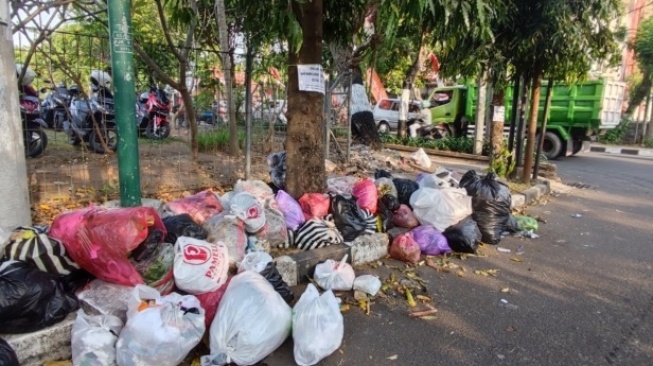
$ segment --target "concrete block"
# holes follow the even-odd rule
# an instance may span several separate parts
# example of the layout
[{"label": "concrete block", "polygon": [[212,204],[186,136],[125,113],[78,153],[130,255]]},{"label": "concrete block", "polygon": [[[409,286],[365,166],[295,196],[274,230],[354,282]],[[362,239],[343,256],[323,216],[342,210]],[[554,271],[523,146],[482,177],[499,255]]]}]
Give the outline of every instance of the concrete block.
[{"label": "concrete block", "polygon": [[126,322],[127,303],[133,291],[133,287],[118,285],[95,279],[89,285],[89,287],[77,293],[80,303],[81,308],[88,314],[97,315],[113,315],[118,317],[124,322]]},{"label": "concrete block", "polygon": [[[317,249],[299,252],[292,255],[293,258],[297,264],[297,270],[298,282],[307,282],[307,276],[312,276],[315,266],[319,263],[328,259],[341,260],[345,255],[350,254],[350,248],[346,245],[342,244],[338,244]],[[351,259],[351,255],[348,260],[349,262]]]},{"label": "concrete block", "polygon": [[52,326],[35,332],[23,334],[0,335],[1,338],[5,339],[14,350],[18,357],[18,360],[21,366],[40,366],[49,361],[67,360],[71,359],[71,329],[77,313],[73,312],[67,316],[64,320]]},{"label": "concrete block", "polygon": [[385,257],[388,253],[389,237],[387,234],[379,233],[374,233],[376,234],[359,236],[352,244],[351,249],[351,259],[353,265],[357,265],[372,262]]},{"label": "concrete block", "polygon": [[284,282],[285,282],[292,287],[298,285],[297,263],[294,259],[289,256],[280,256],[275,259],[276,266]]},{"label": "concrete block", "polygon": [[525,206],[526,202],[526,196],[520,193],[513,193],[511,197],[511,208],[517,208]]}]

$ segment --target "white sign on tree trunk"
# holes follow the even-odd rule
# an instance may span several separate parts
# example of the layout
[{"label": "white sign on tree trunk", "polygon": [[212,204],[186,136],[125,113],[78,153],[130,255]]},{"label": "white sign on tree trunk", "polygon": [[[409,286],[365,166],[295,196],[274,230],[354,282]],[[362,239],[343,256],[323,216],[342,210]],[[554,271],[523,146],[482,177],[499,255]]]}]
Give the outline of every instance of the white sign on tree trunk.
[{"label": "white sign on tree trunk", "polygon": [[316,92],[324,94],[325,92],[325,88],[323,72],[322,66],[318,64],[309,64],[307,65],[297,65],[299,90],[302,91]]},{"label": "white sign on tree trunk", "polygon": [[505,122],[505,107],[503,106],[494,106],[493,109],[493,116],[492,121],[495,122]]}]

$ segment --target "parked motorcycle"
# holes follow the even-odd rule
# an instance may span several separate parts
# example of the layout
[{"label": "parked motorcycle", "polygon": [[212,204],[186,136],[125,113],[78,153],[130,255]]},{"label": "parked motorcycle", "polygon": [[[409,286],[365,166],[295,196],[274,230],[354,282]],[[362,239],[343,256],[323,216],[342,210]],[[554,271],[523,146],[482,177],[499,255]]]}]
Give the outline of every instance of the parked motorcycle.
[{"label": "parked motorcycle", "polygon": [[168,119],[168,115],[170,111],[171,105],[169,98],[164,90],[151,82],[149,92],[142,93],[139,98],[137,112],[137,119],[139,134],[148,138],[155,139],[162,139],[168,137],[171,131],[171,127]]},{"label": "parked motorcycle", "polygon": [[82,99],[74,90],[70,108],[70,120],[64,121],[64,129],[68,135],[69,141],[72,145],[78,145],[84,142],[88,142],[92,150],[97,153],[106,153],[105,145],[110,150],[115,151],[117,147],[117,138],[114,109],[114,103],[113,96],[110,90],[111,84],[111,77],[105,72],[97,70],[93,70],[90,77],[92,94],[89,100]]},{"label": "parked motorcycle", "polygon": [[[42,154],[46,150],[48,139],[43,128],[47,128],[47,124],[40,117],[40,101],[38,97],[38,93],[30,86],[36,75],[31,69],[27,68],[24,76],[19,86],[19,101],[23,132],[25,155],[28,157],[36,157]],[[22,64],[15,65],[18,77],[22,71]]]},{"label": "parked motorcycle", "polygon": [[[41,103],[41,117],[46,123],[48,127],[58,131],[63,130],[63,124],[68,118],[68,111],[71,99],[71,94],[65,84],[58,84],[55,88],[51,88],[49,92]],[[47,88],[43,88],[43,92],[47,91]]]},{"label": "parked motorcycle", "polygon": [[437,139],[444,138],[450,136],[449,130],[445,124],[431,125],[433,124],[425,124],[422,119],[412,119],[407,122],[407,135],[414,138],[419,137],[427,139]]}]

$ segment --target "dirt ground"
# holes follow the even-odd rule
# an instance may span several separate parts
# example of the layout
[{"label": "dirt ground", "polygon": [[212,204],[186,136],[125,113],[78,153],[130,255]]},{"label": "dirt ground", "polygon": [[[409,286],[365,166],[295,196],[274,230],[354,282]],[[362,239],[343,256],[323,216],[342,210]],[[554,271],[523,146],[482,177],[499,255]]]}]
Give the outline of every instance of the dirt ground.
[{"label": "dirt ground", "polygon": [[[65,210],[96,204],[119,198],[118,169],[116,154],[103,155],[94,153],[85,146],[70,146],[63,132],[47,131],[49,140],[45,153],[37,158],[31,158],[27,160],[33,220],[34,224],[48,224],[55,215]],[[222,152],[200,153],[197,163],[192,161],[190,147],[190,139],[187,130],[173,130],[171,137],[162,142],[143,139],[139,139],[139,146],[142,196],[169,201],[205,189],[210,189],[219,192],[245,177],[245,157],[234,158]],[[268,176],[265,154],[261,151],[252,154],[252,178],[266,180]]]}]

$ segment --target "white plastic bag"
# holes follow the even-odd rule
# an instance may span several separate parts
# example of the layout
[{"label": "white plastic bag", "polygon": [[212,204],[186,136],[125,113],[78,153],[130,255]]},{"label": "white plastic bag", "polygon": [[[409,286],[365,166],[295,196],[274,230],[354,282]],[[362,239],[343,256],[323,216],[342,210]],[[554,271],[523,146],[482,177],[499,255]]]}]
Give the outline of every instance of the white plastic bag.
[{"label": "white plastic bag", "polygon": [[245,225],[245,230],[250,233],[255,233],[261,229],[266,224],[266,220],[264,208],[261,202],[253,195],[247,192],[241,192],[235,194],[230,201],[231,214],[243,221]]},{"label": "white plastic bag", "polygon": [[265,278],[256,272],[250,271],[245,271],[233,277],[219,305],[216,316],[210,328],[210,343],[211,355],[201,357],[202,366],[213,365],[225,365],[231,362],[241,365],[252,365],[262,360],[279,347],[289,336],[291,328],[291,309]]},{"label": "white plastic bag", "polygon": [[432,225],[438,230],[442,232],[452,225],[457,223],[472,213],[472,198],[466,194],[465,189],[451,188],[436,189],[432,188],[420,188],[411,195],[410,204],[413,208],[413,212],[415,216],[422,225]]},{"label": "white plastic bag", "polygon": [[80,309],[77,313],[77,317],[74,322],[71,332],[71,338],[72,360],[74,366],[85,366],[95,365],[112,366],[116,365],[116,343],[124,323],[118,317],[110,315],[87,315]]},{"label": "white plastic bag", "polygon": [[183,236],[178,238],[175,246],[174,275],[175,283],[178,288],[192,294],[201,294],[211,292],[217,290],[220,286],[226,282],[229,268],[229,260],[228,251],[225,245],[221,242],[213,244],[202,240]]},{"label": "white plastic bag", "polygon": [[358,291],[364,292],[372,296],[376,295],[376,294],[380,289],[382,284],[380,280],[377,276],[371,275],[362,275],[354,279],[353,286],[353,290]]},{"label": "white plastic bag", "polygon": [[221,203],[224,208],[229,208],[231,199],[235,193],[232,191],[230,191],[223,194],[223,195],[219,197],[219,199]]},{"label": "white plastic bag", "polygon": [[239,266],[239,273],[249,270],[254,272],[259,273],[264,270],[268,263],[272,262],[273,260],[272,256],[268,253],[263,251],[254,251],[245,255],[243,260]]},{"label": "white plastic bag", "polygon": [[301,366],[308,365],[314,365],[337,350],[341,345],[344,334],[344,321],[336,298],[331,290],[319,295],[317,288],[310,283],[293,309],[293,327],[294,357],[297,364]]},{"label": "white plastic bag", "polygon": [[327,178],[327,192],[329,192],[347,196],[351,196],[354,186],[360,179],[354,176],[339,176],[335,177]]},{"label": "white plastic bag", "polygon": [[205,312],[197,298],[191,295],[182,296],[176,293],[161,297],[156,290],[143,285],[137,285],[129,302],[127,322],[121,333],[116,345],[116,358],[119,366],[177,366],[200,341],[205,331]]},{"label": "white plastic bag", "polygon": [[322,288],[326,290],[341,291],[348,291],[352,289],[355,276],[354,270],[350,264],[346,262],[348,255],[345,255],[341,261],[337,262],[331,259],[327,259],[325,262],[316,265],[314,276],[315,282]]},{"label": "white plastic bag", "polygon": [[431,174],[424,175],[418,182],[420,188],[432,188],[436,189],[449,188],[458,188],[459,182],[455,179],[450,171],[442,167],[438,167],[435,173]]},{"label": "white plastic bag", "polygon": [[426,169],[430,169],[432,162],[428,155],[426,153],[423,149],[424,148],[419,148],[418,150],[411,154],[410,153],[409,159],[413,161],[419,166]]}]

